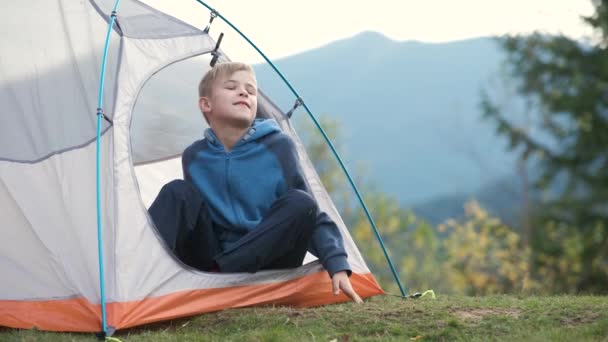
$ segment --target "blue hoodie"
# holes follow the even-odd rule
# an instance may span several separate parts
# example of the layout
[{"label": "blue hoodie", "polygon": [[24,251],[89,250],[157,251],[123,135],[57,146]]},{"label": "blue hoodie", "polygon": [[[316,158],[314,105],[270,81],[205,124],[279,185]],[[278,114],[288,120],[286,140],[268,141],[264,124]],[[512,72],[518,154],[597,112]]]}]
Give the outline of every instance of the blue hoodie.
[{"label": "blue hoodie", "polygon": [[[255,119],[251,127],[235,145],[231,151],[227,152],[221,142],[210,128],[205,131],[205,138],[194,143],[185,150],[182,157],[184,179],[194,184],[199,190],[206,202],[219,239],[224,250],[257,226],[273,203],[290,189],[299,189],[311,193],[301,171],[295,146],[292,140],[282,132],[276,121],[272,119]],[[317,227],[312,237],[310,251],[317,256],[331,276],[339,271],[350,271],[342,238],[336,225],[324,212],[319,211],[317,218]]]}]

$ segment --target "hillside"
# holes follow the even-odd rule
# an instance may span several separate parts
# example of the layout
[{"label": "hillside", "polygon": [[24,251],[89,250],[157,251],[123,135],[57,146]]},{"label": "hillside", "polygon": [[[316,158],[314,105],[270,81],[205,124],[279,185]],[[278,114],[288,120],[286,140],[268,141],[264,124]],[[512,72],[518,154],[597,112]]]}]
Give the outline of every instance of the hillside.
[{"label": "hillside", "polygon": [[[514,172],[513,156],[505,151],[505,141],[496,137],[491,123],[483,122],[478,107],[480,88],[498,69],[502,60],[502,55],[496,42],[489,37],[441,44],[393,41],[377,33],[366,32],[345,40],[335,42],[323,47],[277,61],[277,66],[292,82],[311,109],[320,117],[329,116],[341,124],[345,145],[343,153],[348,164],[353,166],[362,161],[368,164],[371,175],[381,189],[409,205],[447,195],[475,193],[486,184],[492,183]],[[267,66],[258,66],[257,70],[260,84],[282,108],[290,108],[294,99],[277,80]]]},{"label": "hillside", "polygon": [[[384,296],[368,299],[363,305],[345,304],[303,309],[283,307],[263,307],[230,310],[150,325],[119,332],[115,337],[125,342],[140,341],[351,341],[565,341],[606,341],[608,337],[608,301],[607,297],[587,296],[527,297],[523,296],[450,297],[440,295],[435,301],[427,297],[415,300]],[[93,334],[74,334],[5,329],[0,328],[0,341],[97,341]]]}]

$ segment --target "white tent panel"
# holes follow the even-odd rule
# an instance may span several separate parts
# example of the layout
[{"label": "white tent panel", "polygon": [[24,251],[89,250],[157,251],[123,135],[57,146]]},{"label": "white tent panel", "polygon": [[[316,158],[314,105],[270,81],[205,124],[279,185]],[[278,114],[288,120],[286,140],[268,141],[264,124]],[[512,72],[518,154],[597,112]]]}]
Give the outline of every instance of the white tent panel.
[{"label": "white tent panel", "polygon": [[135,167],[135,171],[139,186],[142,202],[147,209],[148,209],[160,191],[161,187],[165,184],[175,179],[183,179],[183,174],[181,160],[181,156],[178,157],[159,162],[141,165]]},{"label": "white tent panel", "polygon": [[[58,154],[36,164],[0,161],[0,233],[3,237],[0,241],[0,272],[11,281],[0,281],[0,299],[23,299],[60,298],[82,295],[92,302],[99,302],[99,270],[98,263],[95,176],[95,142],[85,147]],[[111,133],[107,133],[102,139],[101,153],[106,156],[101,179],[103,204],[113,203],[111,165],[107,158],[110,154]],[[105,227],[112,227],[113,207],[105,205],[102,220]],[[114,266],[114,254],[105,253],[105,265],[109,268]],[[113,245],[112,236],[105,235],[103,240],[106,246]]]},{"label": "white tent panel", "polygon": [[164,248],[150,222],[146,209],[141,200],[136,180],[131,151],[130,127],[131,123],[131,112],[144,82],[166,65],[199,54],[209,52],[214,46],[213,40],[205,35],[168,39],[153,39],[149,40],[124,38],[124,55],[119,82],[117,110],[114,116],[114,132],[115,188],[116,196],[115,207],[116,227],[115,225],[116,244],[113,248],[119,261],[116,266],[116,288],[109,292],[109,300],[130,300],[143,297],[156,292],[165,285],[171,290],[182,286],[173,287],[168,281],[174,278],[176,274],[184,272],[182,267]]}]

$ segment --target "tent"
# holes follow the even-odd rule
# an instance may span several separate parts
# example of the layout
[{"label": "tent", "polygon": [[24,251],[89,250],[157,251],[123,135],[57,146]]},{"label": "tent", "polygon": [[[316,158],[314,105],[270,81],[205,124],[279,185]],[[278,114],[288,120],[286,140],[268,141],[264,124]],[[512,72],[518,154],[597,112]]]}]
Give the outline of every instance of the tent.
[{"label": "tent", "polygon": [[[13,1],[1,20],[0,87],[0,233],[3,237],[0,242],[0,326],[60,331],[100,332],[109,327],[121,329],[153,322],[229,308],[268,304],[310,306],[346,301],[346,295],[334,296],[331,291],[330,279],[317,261],[311,261],[296,269],[263,271],[253,274],[224,274],[200,272],[181,263],[165,247],[147,213],[147,206],[163,184],[173,178],[181,178],[180,154],[185,144],[200,138],[205,123],[195,112],[181,113],[158,102],[155,91],[144,97],[148,81],[182,60],[198,56],[199,77],[204,73],[216,43],[206,31],[192,26],[135,0],[123,0],[114,14],[115,0],[53,1]],[[351,282],[362,298],[383,293],[367,266],[316,173],[286,115],[262,92],[259,99],[259,116],[273,117],[296,142],[307,179],[319,204],[339,225],[353,270]],[[106,31],[110,34],[102,98],[103,102],[99,144],[99,212],[96,197],[97,104]],[[195,103],[196,85],[191,85],[191,94],[176,93],[171,96],[187,96]],[[219,49],[219,62],[229,60]],[[164,91],[170,93],[175,90],[170,84]],[[195,125],[184,117],[197,118]],[[102,228],[98,233],[98,212]]]}]

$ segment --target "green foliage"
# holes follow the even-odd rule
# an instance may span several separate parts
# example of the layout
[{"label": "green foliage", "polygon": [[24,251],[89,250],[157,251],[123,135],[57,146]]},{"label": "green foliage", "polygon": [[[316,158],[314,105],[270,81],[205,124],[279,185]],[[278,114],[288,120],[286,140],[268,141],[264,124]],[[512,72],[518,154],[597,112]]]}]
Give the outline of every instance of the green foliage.
[{"label": "green foliage", "polygon": [[608,0],[595,0],[595,14],[584,19],[596,34],[589,42],[584,44],[563,36],[547,36],[539,34],[507,37],[501,43],[508,55],[507,64],[511,83],[515,85],[519,94],[525,98],[530,114],[535,117],[526,126],[516,123],[487,91],[483,93],[481,105],[486,117],[496,122],[497,132],[509,138],[511,148],[519,152],[523,161],[533,162],[543,171],[534,184],[539,191],[549,190],[550,196],[535,204],[536,209],[532,214],[531,221],[535,229],[531,235],[533,277],[554,283],[558,291],[579,291],[608,292],[608,92]]},{"label": "green foliage", "polygon": [[[581,230],[560,221],[547,221],[542,232],[544,236],[537,236],[535,244],[538,251],[534,260],[537,274],[539,279],[547,279],[553,286],[552,293],[561,293],[579,291],[587,291],[596,292],[605,291],[606,279],[608,272],[608,263],[601,259],[601,255],[606,253],[603,250],[598,256],[595,250],[587,246],[597,244],[603,240],[606,228],[600,222],[592,229]],[[582,280],[588,281],[588,285],[583,287],[581,285]],[[591,260],[591,264],[586,267],[587,260]]]},{"label": "green foliage", "polygon": [[445,241],[446,261],[444,268],[448,280],[457,293],[465,293],[475,295],[482,295],[496,293],[518,292],[530,288],[529,279],[529,251],[521,246],[519,235],[495,218],[491,217],[474,201],[470,201],[465,208],[466,219],[461,222],[449,220],[439,228],[449,230],[449,235]]},{"label": "green foliage", "polygon": [[[466,204],[465,219],[460,222],[451,219],[437,228],[401,207],[397,200],[375,190],[372,182],[358,182],[375,223],[401,278],[409,289],[424,290],[431,288],[442,293],[479,294],[514,292],[536,288],[529,279],[529,251],[522,246],[518,234],[495,218],[491,217],[475,201]],[[308,152],[323,182],[334,200],[339,199],[339,210],[368,265],[384,289],[390,293],[398,293],[398,288],[371,226],[364,212],[356,201],[354,193],[349,187],[341,170],[319,134],[315,137],[314,127],[298,122]],[[332,140],[340,146],[339,128],[335,121],[321,120],[321,125],[325,127]]]}]

